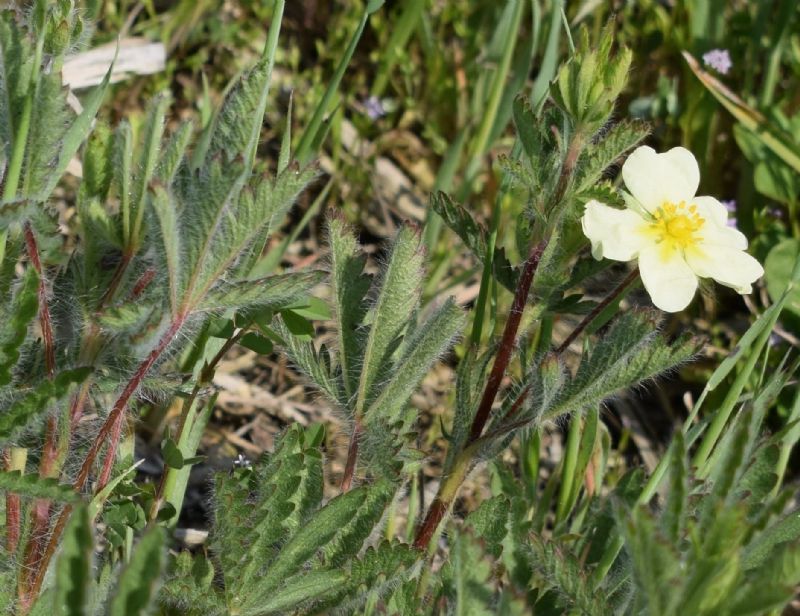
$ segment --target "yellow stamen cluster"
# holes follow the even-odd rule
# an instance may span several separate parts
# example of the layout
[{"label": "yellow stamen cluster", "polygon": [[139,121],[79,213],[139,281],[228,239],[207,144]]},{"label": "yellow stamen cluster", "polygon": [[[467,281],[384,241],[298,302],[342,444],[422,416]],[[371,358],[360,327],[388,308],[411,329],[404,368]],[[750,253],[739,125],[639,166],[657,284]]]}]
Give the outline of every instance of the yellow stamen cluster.
[{"label": "yellow stamen cluster", "polygon": [[698,233],[705,223],[705,219],[699,216],[696,205],[687,206],[684,201],[678,204],[666,203],[653,214],[654,221],[649,225],[649,230],[657,236],[657,243],[665,242],[664,248],[680,248],[684,249],[693,245],[701,239]]}]

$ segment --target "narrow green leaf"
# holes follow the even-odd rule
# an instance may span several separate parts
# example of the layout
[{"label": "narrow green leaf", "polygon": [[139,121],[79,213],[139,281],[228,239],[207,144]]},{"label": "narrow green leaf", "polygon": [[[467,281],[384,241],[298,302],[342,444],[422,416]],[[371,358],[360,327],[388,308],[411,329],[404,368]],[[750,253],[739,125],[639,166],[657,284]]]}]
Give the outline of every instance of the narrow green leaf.
[{"label": "narrow green leaf", "polygon": [[324,272],[318,271],[304,271],[271,276],[257,280],[246,280],[221,284],[211,292],[197,306],[197,311],[213,311],[229,309],[260,308],[279,309],[296,301],[324,279]]},{"label": "narrow green leaf", "polygon": [[369,335],[364,353],[356,405],[357,415],[365,412],[376,393],[374,389],[376,384],[382,382],[401,336],[408,324],[419,297],[423,273],[422,268],[424,256],[420,244],[420,236],[417,231],[408,227],[401,227],[393,243],[388,265],[384,272],[380,284],[380,293],[373,310]]},{"label": "narrow green leaf", "polygon": [[94,544],[91,524],[86,505],[74,508],[60,544],[60,551],[55,570],[55,592],[53,598],[53,607],[56,616],[85,616],[88,612],[88,596],[93,582],[92,569],[92,560]]},{"label": "narrow green leaf", "polygon": [[143,616],[148,613],[149,608],[159,582],[163,563],[164,537],[162,529],[157,526],[149,529],[140,540],[134,549],[130,561],[121,573],[114,596],[110,604],[109,616]]},{"label": "narrow green leaf", "polygon": [[346,395],[350,396],[354,394],[358,386],[359,374],[358,370],[361,360],[360,354],[363,344],[362,324],[367,310],[365,298],[370,286],[370,278],[363,274],[366,258],[360,251],[356,238],[343,220],[332,216],[328,221],[328,237],[331,253],[331,274],[330,281],[333,300],[338,348]]},{"label": "narrow green leaf", "polygon": [[346,573],[342,570],[325,570],[300,573],[288,579],[278,590],[267,593],[255,593],[247,599],[255,607],[242,609],[241,616],[265,616],[269,614],[286,614],[297,609],[304,603],[314,600],[324,600],[329,594],[338,592],[340,587],[347,579]]},{"label": "narrow green leaf", "polygon": [[381,392],[366,414],[367,421],[384,421],[391,424],[398,419],[408,400],[434,362],[445,353],[461,330],[465,322],[465,314],[451,297],[420,327],[412,335],[405,345],[405,351],[397,363],[397,367],[383,386]]},{"label": "narrow green leaf", "polygon": [[67,130],[62,139],[57,165],[51,171],[47,182],[40,194],[40,199],[44,200],[50,195],[66,169],[70,161],[86,138],[91,130],[93,122],[107,91],[114,64],[116,60],[118,47],[114,58],[102,81],[82,103],[83,109]]}]

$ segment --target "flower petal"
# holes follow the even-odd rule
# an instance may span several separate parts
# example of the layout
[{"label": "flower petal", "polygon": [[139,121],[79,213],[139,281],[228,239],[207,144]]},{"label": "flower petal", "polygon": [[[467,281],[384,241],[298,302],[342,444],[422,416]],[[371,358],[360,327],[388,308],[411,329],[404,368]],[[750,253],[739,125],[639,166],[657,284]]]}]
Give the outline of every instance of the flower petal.
[{"label": "flower petal", "polygon": [[740,250],[745,250],[748,245],[747,238],[734,227],[728,226],[728,212],[724,205],[715,198],[706,196],[700,196],[693,199],[691,203],[697,207],[697,212],[706,222],[700,233],[704,244],[726,246]]},{"label": "flower petal", "polygon": [[689,266],[699,277],[712,278],[721,284],[732,288],[741,294],[747,294],[752,292],[752,284],[764,274],[763,268],[757,260],[744,251],[728,246],[710,245],[703,243],[686,251],[686,259]]},{"label": "flower petal", "polygon": [[698,284],[697,277],[685,260],[679,250],[667,250],[659,246],[649,246],[640,252],[639,259],[639,267],[643,283],[655,306],[667,312],[676,312],[684,309],[691,301],[696,291]]},{"label": "flower petal", "polygon": [[747,238],[739,231],[733,227],[718,227],[712,224],[710,225],[704,225],[699,234],[702,239],[701,244],[709,246],[717,246],[726,247],[738,250],[746,250],[748,243]]},{"label": "flower petal", "polygon": [[595,200],[590,200],[586,205],[585,212],[581,220],[583,231],[592,244],[592,255],[597,259],[607,258],[619,261],[629,261],[635,258],[642,246],[646,245],[646,239],[638,230],[646,224],[643,218],[631,210],[624,210],[610,207]]},{"label": "flower petal", "polygon": [[630,155],[622,167],[622,174],[626,187],[645,209],[652,213],[666,203],[679,203],[683,200],[688,204],[695,194],[699,184],[699,170],[696,159],[689,151],[681,147],[674,148],[660,155],[648,146],[641,146]]},{"label": "flower petal", "polygon": [[705,219],[721,227],[726,227],[728,216],[728,211],[723,204],[714,197],[706,196],[696,196],[691,200],[691,204],[697,206],[697,213]]}]

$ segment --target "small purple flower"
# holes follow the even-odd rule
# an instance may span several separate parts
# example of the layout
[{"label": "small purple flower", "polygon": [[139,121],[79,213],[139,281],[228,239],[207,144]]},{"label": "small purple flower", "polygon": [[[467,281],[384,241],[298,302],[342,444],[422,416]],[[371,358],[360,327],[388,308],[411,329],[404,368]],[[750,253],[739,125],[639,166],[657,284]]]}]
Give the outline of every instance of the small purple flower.
[{"label": "small purple flower", "polygon": [[371,95],[363,102],[366,113],[370,119],[375,120],[379,119],[385,116],[386,112],[381,101],[378,97]]},{"label": "small purple flower", "polygon": [[726,222],[727,226],[734,228],[738,227],[737,226],[737,219],[734,217],[730,218],[728,218]]},{"label": "small purple flower", "polygon": [[735,200],[731,199],[732,200],[725,200],[719,201],[725,208],[729,213],[733,214],[736,212],[737,204]]},{"label": "small purple flower", "polygon": [[723,75],[727,75],[733,64],[729,53],[727,49],[715,49],[705,53],[702,57],[705,65],[712,68]]}]

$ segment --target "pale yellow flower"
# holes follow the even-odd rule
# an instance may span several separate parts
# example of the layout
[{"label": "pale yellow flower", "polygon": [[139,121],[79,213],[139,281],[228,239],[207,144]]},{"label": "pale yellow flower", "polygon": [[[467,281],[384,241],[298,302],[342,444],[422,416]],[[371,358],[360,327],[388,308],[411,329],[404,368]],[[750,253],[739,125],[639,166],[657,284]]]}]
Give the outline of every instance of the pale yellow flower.
[{"label": "pale yellow flower", "polygon": [[746,253],[747,240],[742,233],[726,224],[728,211],[717,199],[707,196],[695,196],[699,183],[699,168],[693,154],[680,146],[658,155],[650,146],[636,148],[623,165],[622,176],[630,195],[626,195],[626,209],[613,208],[594,200],[588,202],[582,220],[583,231],[591,242],[593,256],[598,260],[605,258],[621,261],[637,260],[644,285],[656,307],[669,312],[681,311],[690,303],[698,287],[698,278],[711,278],[743,294],[752,293],[752,283],[763,275],[763,269],[756,259]]}]

